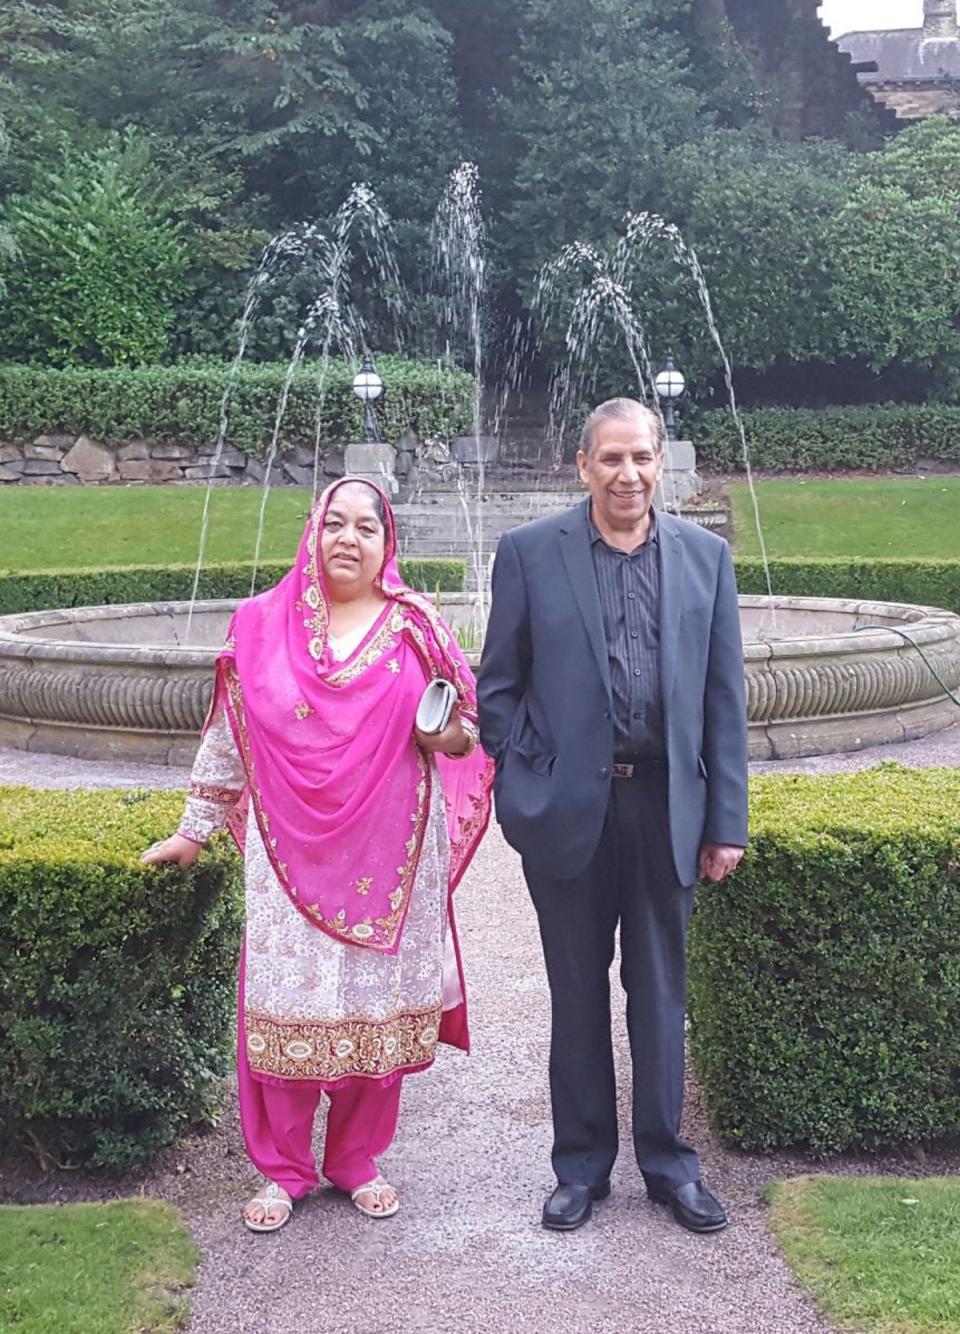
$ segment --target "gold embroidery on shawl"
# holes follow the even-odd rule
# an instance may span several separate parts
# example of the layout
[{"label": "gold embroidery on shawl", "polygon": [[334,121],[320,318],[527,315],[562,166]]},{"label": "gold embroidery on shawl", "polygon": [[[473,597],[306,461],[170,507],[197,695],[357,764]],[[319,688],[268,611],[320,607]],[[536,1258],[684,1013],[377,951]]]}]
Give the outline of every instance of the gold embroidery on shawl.
[{"label": "gold embroidery on shawl", "polygon": [[403,617],[395,612],[386,618],[383,624],[363,650],[340,670],[327,677],[327,684],[338,687],[351,683],[382,657],[384,653],[396,646],[395,635],[403,630]]},{"label": "gold embroidery on shawl", "polygon": [[488,757],[482,777],[481,792],[472,794],[470,799],[471,811],[465,816],[459,818],[457,831],[451,839],[451,870],[454,875],[476,845],[478,838],[484,831],[486,821],[489,817],[489,792],[493,782],[495,765],[493,761]]},{"label": "gold embroidery on shawl", "polygon": [[363,877],[356,882],[356,891],[358,895],[367,895],[373,883],[373,877]]},{"label": "gold embroidery on shawl", "polygon": [[[321,657],[326,643],[327,629],[327,608],[322,594],[318,558],[319,541],[318,532],[322,514],[320,506],[315,506],[311,519],[311,527],[307,538],[308,562],[302,573],[311,581],[303,595],[303,600],[314,614],[304,621],[305,628],[311,632],[312,638],[308,649],[315,660]],[[314,643],[320,643],[320,652],[315,652]]]},{"label": "gold embroidery on shawl", "polygon": [[296,705],[294,711],[295,717],[299,720],[304,720],[308,717],[313,714],[314,710],[305,702],[302,701]]},{"label": "gold embroidery on shawl", "polygon": [[247,1052],[251,1068],[255,1073],[294,1079],[314,1079],[333,1080],[350,1077],[382,1078],[401,1070],[420,1067],[434,1060],[442,1010],[437,1006],[419,1012],[399,1014],[382,1019],[350,1017],[332,1022],[278,1019],[264,1013],[248,1010],[245,1016]]},{"label": "gold embroidery on shawl", "polygon": [[[419,863],[429,808],[431,788],[429,769],[424,754],[417,748],[416,752],[419,775],[416,809],[412,816],[415,829],[405,845],[405,865],[398,869],[400,895],[395,902],[396,891],[390,896],[391,912],[385,916],[374,920],[367,919],[348,928],[344,908],[333,919],[326,919],[317,905],[298,906],[320,927],[335,937],[346,942],[370,943],[374,947],[389,948],[395,941],[405,915]],[[270,825],[269,816],[263,807],[254,769],[252,752],[246,727],[242,688],[235,670],[228,666],[224,672],[227,691],[237,724],[241,754],[248,779],[255,812],[262,831],[269,836]],[[294,902],[298,899],[287,884],[286,867],[274,856],[277,846],[276,838],[264,838],[265,847],[269,849],[270,860],[284,889]]]}]

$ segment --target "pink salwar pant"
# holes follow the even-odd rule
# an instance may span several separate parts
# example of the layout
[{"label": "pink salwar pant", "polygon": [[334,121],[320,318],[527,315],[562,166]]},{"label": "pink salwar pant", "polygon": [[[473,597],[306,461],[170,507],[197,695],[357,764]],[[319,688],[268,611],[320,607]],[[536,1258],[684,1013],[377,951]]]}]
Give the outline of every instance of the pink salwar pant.
[{"label": "pink salwar pant", "polygon": [[[244,1020],[245,950],[240,953],[237,1062],[238,1098],[242,1130],[250,1159],[266,1179],[284,1188],[293,1200],[305,1196],[320,1183],[312,1148],[313,1123],[323,1090],[318,1083],[293,1081],[265,1082],[254,1077],[247,1058]],[[323,1166],[323,1177],[344,1191],[352,1191],[378,1177],[375,1159],[389,1147],[396,1133],[403,1078],[399,1076],[386,1087],[382,1081],[353,1079],[342,1088],[326,1089],[330,1102],[327,1122]]]},{"label": "pink salwar pant", "polygon": [[[303,1197],[320,1183],[312,1147],[313,1123],[323,1090],[317,1085],[290,1080],[271,1084],[254,1078],[241,1043],[238,1053],[238,1092],[242,1130],[250,1159],[267,1180],[277,1183],[294,1199]],[[341,1089],[326,1090],[330,1099],[322,1171],[325,1178],[343,1191],[353,1191],[379,1175],[375,1159],[388,1148],[396,1132],[403,1078],[398,1078],[385,1088],[381,1082],[356,1080]]]}]

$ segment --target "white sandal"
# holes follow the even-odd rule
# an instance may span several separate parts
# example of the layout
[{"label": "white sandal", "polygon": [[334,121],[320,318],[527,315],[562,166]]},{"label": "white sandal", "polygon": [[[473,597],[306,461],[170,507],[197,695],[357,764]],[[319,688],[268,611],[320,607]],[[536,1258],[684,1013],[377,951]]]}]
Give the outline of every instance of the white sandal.
[{"label": "white sandal", "polygon": [[[252,1221],[243,1210],[241,1216],[246,1227],[253,1232],[264,1233],[277,1231],[289,1221],[293,1210],[293,1202],[280,1195],[280,1187],[274,1183],[270,1183],[260,1196],[254,1197],[244,1208],[248,1209],[257,1204],[264,1210],[264,1219],[259,1222]],[[278,1207],[283,1207],[287,1212],[269,1222],[269,1215]]]},{"label": "white sandal", "polygon": [[381,1209],[374,1209],[359,1203],[358,1196],[369,1192],[374,1196],[375,1202],[379,1203],[385,1190],[395,1189],[380,1174],[378,1177],[351,1192],[351,1199],[358,1210],[367,1217],[378,1219],[388,1218],[396,1214],[400,1206],[399,1197],[391,1205]]}]

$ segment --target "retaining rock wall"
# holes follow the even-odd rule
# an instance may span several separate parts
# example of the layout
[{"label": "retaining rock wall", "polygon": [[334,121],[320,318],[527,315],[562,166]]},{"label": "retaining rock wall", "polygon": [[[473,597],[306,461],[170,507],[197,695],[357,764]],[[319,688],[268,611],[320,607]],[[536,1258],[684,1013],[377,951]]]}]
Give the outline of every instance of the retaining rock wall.
[{"label": "retaining rock wall", "polygon": [[[44,434],[29,442],[0,442],[0,485],[70,485],[202,483],[212,480],[219,484],[261,484],[266,471],[264,462],[230,446],[223,449],[215,470],[211,469],[215,451],[212,445],[189,446],[159,441],[135,440],[118,445],[104,444],[85,435]],[[271,473],[271,485],[313,486],[314,450],[299,445],[278,460]],[[324,480],[339,476],[344,472],[343,451],[335,446],[322,446],[321,471]]]}]

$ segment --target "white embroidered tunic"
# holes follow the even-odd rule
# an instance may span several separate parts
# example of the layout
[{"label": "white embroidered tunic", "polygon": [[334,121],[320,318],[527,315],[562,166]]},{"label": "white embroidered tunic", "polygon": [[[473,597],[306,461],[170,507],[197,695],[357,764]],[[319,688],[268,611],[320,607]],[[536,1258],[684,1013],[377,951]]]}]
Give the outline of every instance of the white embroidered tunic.
[{"label": "white embroidered tunic", "polygon": [[[266,1077],[331,1082],[353,1077],[385,1078],[426,1065],[434,1058],[442,1010],[461,1002],[459,976],[446,920],[450,853],[440,776],[432,765],[431,802],[422,850],[398,953],[388,955],[337,941],[310,923],[290,902],[269,861],[252,807],[246,825],[245,862],[246,912],[244,1026],[247,1054],[253,1073]],[[227,715],[220,703],[211,719],[194,764],[189,795],[179,832],[202,844],[225,826],[230,811],[243,792],[246,778]],[[366,632],[328,641],[336,661],[346,660]]]}]

